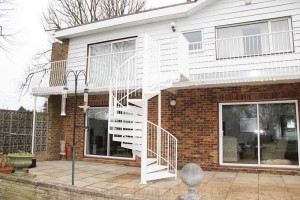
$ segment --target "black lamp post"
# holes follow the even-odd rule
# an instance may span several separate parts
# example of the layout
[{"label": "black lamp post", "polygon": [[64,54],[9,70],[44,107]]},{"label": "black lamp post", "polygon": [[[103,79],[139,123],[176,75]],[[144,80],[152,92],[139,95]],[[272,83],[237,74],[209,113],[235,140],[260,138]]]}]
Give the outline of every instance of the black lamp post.
[{"label": "black lamp post", "polygon": [[[68,70],[65,77],[65,86],[62,95],[62,110],[61,115],[64,116],[66,115],[65,109],[66,105],[67,91],[68,90],[67,85],[67,79],[70,74],[71,74],[74,76],[75,86],[74,98],[73,111],[73,135],[72,154],[72,185],[74,185],[74,181],[75,161],[75,152],[76,138],[75,140],[76,133],[76,129],[77,127],[76,122],[77,106],[78,108],[77,101],[77,93],[78,79],[80,75],[83,75],[85,79],[86,78],[86,74],[85,70],[80,70],[76,71],[72,70]],[[84,89],[84,111],[86,111],[87,106],[88,92],[88,88]]]}]

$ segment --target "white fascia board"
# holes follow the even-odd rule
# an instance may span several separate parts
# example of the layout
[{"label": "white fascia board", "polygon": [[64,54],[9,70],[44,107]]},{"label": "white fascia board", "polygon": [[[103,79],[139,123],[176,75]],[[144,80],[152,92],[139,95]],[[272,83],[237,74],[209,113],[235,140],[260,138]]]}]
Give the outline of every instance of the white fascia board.
[{"label": "white fascia board", "polygon": [[187,11],[194,7],[196,3],[190,3],[192,4],[187,4],[179,6],[168,7],[164,9],[159,9],[151,11],[142,12],[142,13],[133,14],[121,17],[113,18],[113,19],[96,22],[84,25],[68,28],[55,32],[55,37],[58,39],[72,38],[90,34],[103,32],[117,29],[140,25],[151,23],[168,20],[182,18],[187,16]]}]

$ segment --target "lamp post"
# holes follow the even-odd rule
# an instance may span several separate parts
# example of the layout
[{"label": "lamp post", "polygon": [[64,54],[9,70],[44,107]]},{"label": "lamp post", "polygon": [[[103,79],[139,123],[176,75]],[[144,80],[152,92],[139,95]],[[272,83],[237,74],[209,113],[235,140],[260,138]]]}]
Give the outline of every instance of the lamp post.
[{"label": "lamp post", "polygon": [[[83,75],[86,79],[86,74],[85,70],[78,70],[76,71],[72,70],[68,70],[65,77],[65,85],[64,89],[62,93],[62,110],[61,115],[64,116],[66,115],[65,109],[66,105],[67,91],[68,90],[67,85],[67,79],[70,74],[71,74],[74,76],[75,86],[74,98],[73,113],[73,135],[72,154],[72,185],[74,185],[74,181],[75,161],[75,150],[76,140],[75,138],[76,134],[76,130],[77,126],[76,123],[77,105],[77,93],[78,79],[80,75]],[[84,107],[87,107],[88,91],[87,87],[84,91]],[[85,111],[87,110],[85,109],[84,109]]]}]

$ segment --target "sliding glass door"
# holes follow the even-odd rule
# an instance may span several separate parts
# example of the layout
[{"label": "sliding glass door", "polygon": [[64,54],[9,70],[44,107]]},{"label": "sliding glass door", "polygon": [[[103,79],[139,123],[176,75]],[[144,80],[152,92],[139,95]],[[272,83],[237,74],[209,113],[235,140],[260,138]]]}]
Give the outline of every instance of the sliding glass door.
[{"label": "sliding glass door", "polygon": [[89,108],[86,117],[86,122],[88,129],[86,130],[85,145],[85,156],[98,157],[114,158],[127,159],[133,159],[133,155],[131,150],[123,148],[120,142],[113,141],[113,135],[108,133],[108,108],[107,107],[103,108]]},{"label": "sliding glass door", "polygon": [[228,104],[220,104],[220,126],[220,136],[221,148],[220,152],[221,158],[221,164],[255,165],[269,166],[270,165],[278,165],[299,166],[299,155],[298,151],[299,145],[299,141],[297,109],[296,101],[289,101],[285,102],[252,103]]},{"label": "sliding glass door", "polygon": [[230,163],[253,164],[258,164],[258,153],[256,148],[258,144],[257,135],[257,109],[256,105],[224,105],[222,110],[223,116],[223,162]]}]

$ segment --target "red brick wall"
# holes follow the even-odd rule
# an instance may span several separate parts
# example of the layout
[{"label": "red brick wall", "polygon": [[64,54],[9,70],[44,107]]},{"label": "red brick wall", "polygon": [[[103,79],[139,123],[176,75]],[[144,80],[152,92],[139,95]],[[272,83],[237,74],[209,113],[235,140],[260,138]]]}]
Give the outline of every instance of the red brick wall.
[{"label": "red brick wall", "polygon": [[[118,164],[122,164],[132,166],[140,166],[140,160],[136,158],[136,161],[112,159],[89,158],[84,158],[84,144],[85,130],[83,129],[85,125],[85,115],[82,109],[78,108],[77,111],[76,124],[80,127],[76,129],[76,159],[94,162],[98,162],[112,164],[110,163]],[[67,116],[62,118],[63,123],[62,130],[66,137],[66,146],[71,147],[73,143],[73,111],[74,97],[69,96],[67,100],[67,105],[66,110]],[[89,106],[94,107],[108,107],[108,94],[104,95],[89,95]],[[83,95],[77,97],[77,102],[78,106],[83,105]]]},{"label": "red brick wall", "polygon": [[68,40],[64,40],[62,43],[58,43],[58,42],[52,44],[51,61],[56,61],[67,60],[68,58],[68,52],[69,42]]},{"label": "red brick wall", "polygon": [[59,159],[60,147],[60,139],[62,131],[62,122],[60,114],[61,108],[60,110],[61,102],[61,96],[51,96],[48,100],[48,110],[49,114],[48,123],[48,127],[47,148],[47,160],[55,160]]},{"label": "red brick wall", "polygon": [[[285,100],[300,100],[300,83],[295,83],[293,84],[283,84],[256,86],[224,87],[200,89],[194,89],[178,90],[175,96],[177,103],[173,112],[171,112],[171,107],[169,104],[171,98],[171,94],[167,92],[163,92],[163,99],[162,103],[163,107],[162,118],[163,119],[162,126],[167,130],[174,134],[178,139],[178,159],[179,169],[189,162],[193,162],[198,164],[206,170],[244,171],[259,172],[268,172],[292,174],[298,174],[300,170],[282,170],[251,168],[225,167],[219,167],[219,129],[218,125],[219,121],[219,114],[218,109],[219,103],[232,102],[270,101]],[[151,102],[149,107],[153,106],[155,99]]]},{"label": "red brick wall", "polygon": [[[300,83],[295,83],[291,84],[280,84],[257,86],[218,87],[218,88],[193,89],[177,90],[175,97],[177,103],[173,111],[169,103],[172,98],[172,94],[166,91],[162,92],[162,127],[174,134],[178,139],[178,160],[179,168],[181,168],[186,164],[192,162],[196,163],[206,170],[238,171],[278,173],[285,174],[298,174],[299,170],[282,169],[280,170],[261,168],[223,167],[219,166],[219,129],[218,125],[219,117],[219,113],[218,109],[219,103],[232,102],[270,101],[285,100],[300,100]],[[84,158],[83,154],[84,142],[84,129],[77,129],[76,134],[77,149],[76,158],[89,161],[111,163],[122,164],[134,166],[139,166],[139,161],[124,161],[104,159]],[[63,119],[62,126],[67,138],[67,146],[72,145],[72,131],[73,117],[72,112],[73,98],[69,97],[67,101],[67,116]],[[89,96],[89,105],[93,107],[101,107],[108,106],[108,95],[103,95]],[[149,120],[157,124],[157,96],[149,101]],[[78,125],[84,126],[84,115],[81,109],[78,109],[77,122]],[[78,105],[82,105],[82,96],[79,96]]]}]

